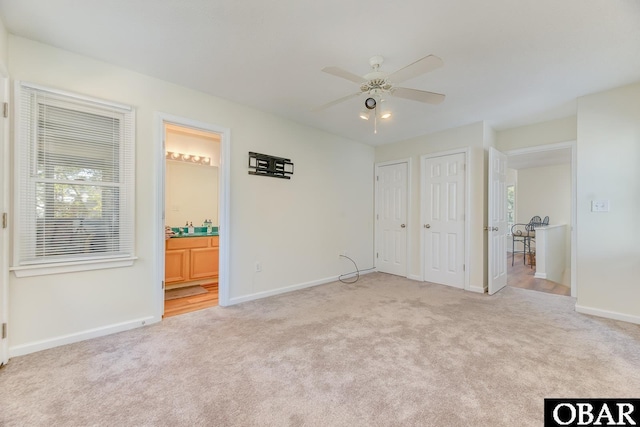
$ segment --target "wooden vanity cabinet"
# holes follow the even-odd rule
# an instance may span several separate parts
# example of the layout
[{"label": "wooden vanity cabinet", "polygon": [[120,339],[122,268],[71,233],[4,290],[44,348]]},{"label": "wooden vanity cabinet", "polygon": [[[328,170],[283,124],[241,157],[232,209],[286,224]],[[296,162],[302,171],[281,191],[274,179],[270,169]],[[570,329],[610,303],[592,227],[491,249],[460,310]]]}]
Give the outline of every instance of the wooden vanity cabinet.
[{"label": "wooden vanity cabinet", "polygon": [[188,269],[189,249],[181,249],[171,250],[167,249],[165,252],[165,284],[188,281]]},{"label": "wooden vanity cabinet", "polygon": [[180,284],[195,281],[203,281],[209,279],[217,279],[219,272],[219,236],[204,236],[202,237],[192,237],[174,238],[166,240],[165,249],[165,284]]}]

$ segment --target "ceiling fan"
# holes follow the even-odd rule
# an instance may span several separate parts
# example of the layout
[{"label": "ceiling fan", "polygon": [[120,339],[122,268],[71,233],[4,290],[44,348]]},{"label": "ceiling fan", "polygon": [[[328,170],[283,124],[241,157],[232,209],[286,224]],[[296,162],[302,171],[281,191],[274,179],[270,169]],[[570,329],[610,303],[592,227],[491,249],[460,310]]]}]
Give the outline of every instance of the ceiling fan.
[{"label": "ceiling fan", "polygon": [[370,110],[376,108],[377,104],[381,102],[383,96],[389,95],[401,98],[432,104],[439,104],[444,100],[445,95],[437,93],[395,86],[397,84],[434,70],[442,66],[443,62],[438,56],[430,55],[420,59],[413,63],[390,74],[380,71],[380,67],[385,60],[382,56],[377,55],[370,58],[369,62],[373,70],[362,77],[340,68],[332,66],[323,68],[323,72],[360,84],[359,92],[348,95],[313,109],[313,111],[320,111],[363,94],[369,95],[365,101],[365,107]]}]

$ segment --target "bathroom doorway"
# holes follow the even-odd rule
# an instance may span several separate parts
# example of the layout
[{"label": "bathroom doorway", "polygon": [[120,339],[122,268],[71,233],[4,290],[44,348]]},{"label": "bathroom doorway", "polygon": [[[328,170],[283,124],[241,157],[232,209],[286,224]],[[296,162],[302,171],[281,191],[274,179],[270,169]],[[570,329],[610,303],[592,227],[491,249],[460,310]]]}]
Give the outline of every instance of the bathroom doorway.
[{"label": "bathroom doorway", "polygon": [[205,124],[174,117],[164,116],[159,119],[162,138],[162,161],[158,155],[162,179],[159,187],[159,208],[163,214],[161,218],[162,242],[158,246],[157,265],[162,287],[157,306],[161,317],[169,317],[224,304],[228,296],[226,277],[228,237],[226,223],[228,216],[228,205],[225,201],[228,193],[228,172],[225,167],[225,154],[228,154],[229,131]]},{"label": "bathroom doorway", "polygon": [[166,232],[165,259],[165,297],[164,318],[218,305],[219,243],[219,216],[218,212],[219,196],[220,137],[217,133],[166,123],[164,127],[165,139],[165,225]]}]

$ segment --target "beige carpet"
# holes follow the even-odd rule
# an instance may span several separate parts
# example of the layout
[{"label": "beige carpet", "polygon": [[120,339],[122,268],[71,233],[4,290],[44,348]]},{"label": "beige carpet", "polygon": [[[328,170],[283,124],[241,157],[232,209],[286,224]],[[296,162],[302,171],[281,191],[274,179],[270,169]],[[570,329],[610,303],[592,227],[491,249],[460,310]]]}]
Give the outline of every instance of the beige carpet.
[{"label": "beige carpet", "polygon": [[159,324],[12,359],[0,373],[0,426],[481,426],[542,426],[544,397],[640,397],[640,326],[577,314],[572,298],[507,287],[492,297],[377,273],[364,276],[355,284],[334,283],[227,308],[218,307],[170,318]]},{"label": "beige carpet", "polygon": [[200,285],[196,285],[194,286],[190,286],[178,288],[173,289],[165,290],[165,301],[181,298],[185,297],[198,295],[207,293],[208,291]]}]

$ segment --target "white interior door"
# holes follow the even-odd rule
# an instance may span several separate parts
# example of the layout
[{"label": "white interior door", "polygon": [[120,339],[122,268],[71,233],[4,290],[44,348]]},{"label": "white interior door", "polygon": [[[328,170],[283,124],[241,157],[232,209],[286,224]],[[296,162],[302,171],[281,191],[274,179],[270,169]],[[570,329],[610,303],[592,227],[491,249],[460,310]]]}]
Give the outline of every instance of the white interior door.
[{"label": "white interior door", "polygon": [[377,166],[376,176],[377,184],[376,199],[377,207],[376,211],[377,239],[376,267],[378,271],[407,277],[407,252],[408,170],[408,162],[397,163]]},{"label": "white interior door", "polygon": [[488,291],[490,295],[494,294],[504,287],[505,287],[507,282],[506,241],[508,230],[507,220],[506,179],[506,172],[507,156],[490,146],[489,153],[489,166],[488,223],[487,227],[488,237],[488,253],[489,275]]},{"label": "white interior door", "polygon": [[424,280],[435,283],[464,288],[465,278],[465,182],[466,156],[463,152],[449,155],[423,159],[423,179],[422,188],[423,212]]},{"label": "white interior door", "polygon": [[[8,133],[8,118],[0,118],[0,151],[2,154],[0,162],[0,216],[2,216],[0,227],[0,365],[5,364],[8,360],[8,339],[5,335],[8,318],[8,281],[9,257],[8,253],[9,243],[9,231],[5,213],[8,213],[9,203],[9,141],[7,137]],[[0,102],[6,102],[8,91],[8,78],[0,78]]]}]

